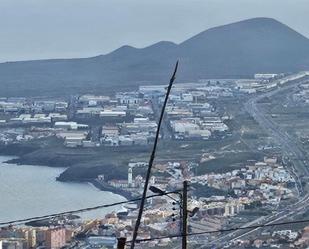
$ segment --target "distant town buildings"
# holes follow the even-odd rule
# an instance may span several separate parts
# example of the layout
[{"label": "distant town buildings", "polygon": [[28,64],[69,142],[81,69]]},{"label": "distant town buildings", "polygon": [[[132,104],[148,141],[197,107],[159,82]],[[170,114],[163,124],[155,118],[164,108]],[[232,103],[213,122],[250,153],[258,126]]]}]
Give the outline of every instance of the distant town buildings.
[{"label": "distant town buildings", "polygon": [[[138,91],[118,92],[109,96],[88,94],[62,99],[0,98],[0,143],[5,145],[28,142],[32,140],[52,138],[64,146],[66,151],[74,152],[77,148],[83,148],[86,154],[92,148],[108,146],[110,150],[136,148],[144,148],[152,143],[158,126],[157,122],[159,117],[166,90],[166,85],[148,85],[139,87]],[[183,180],[189,181],[192,186],[188,203],[189,211],[198,206],[198,211],[194,216],[189,218],[189,228],[191,232],[211,231],[231,228],[234,224],[229,220],[244,219],[249,222],[251,217],[245,216],[246,212],[254,207],[270,213],[277,210],[282,203],[289,203],[297,196],[296,185],[293,173],[287,170],[279,155],[273,153],[267,154],[264,158],[248,160],[235,163],[231,162],[231,167],[221,172],[208,169],[208,163],[219,158],[225,153],[238,153],[233,144],[228,148],[222,143],[222,149],[214,149],[206,151],[201,148],[200,153],[189,159],[175,158],[159,158],[154,162],[150,185],[165,191],[181,189]],[[196,82],[175,84],[170,96],[160,134],[162,140],[179,144],[180,153],[189,151],[190,141],[206,142],[221,141],[234,134],[233,122],[237,119],[217,103],[223,100],[228,101],[236,97],[265,91],[307,76],[308,71],[292,75],[286,75],[267,73],[254,74],[254,79],[207,79]],[[136,202],[119,206],[118,210],[98,219],[86,220],[64,217],[52,220],[39,227],[5,227],[0,230],[0,249],[11,249],[44,248],[49,249],[72,248],[80,249],[93,248],[116,248],[119,235],[132,239],[132,233],[138,211]],[[172,199],[164,195],[148,199],[138,238],[146,239],[180,233],[179,215],[179,194],[172,194]],[[93,177],[92,183],[105,189],[135,197],[141,195],[144,185],[143,171],[149,165],[146,159],[133,158],[123,166],[124,175],[110,177],[101,173]],[[303,229],[278,229],[255,239],[238,241],[230,246],[249,246],[258,248],[283,241],[299,249],[309,244],[309,228]],[[305,83],[291,96],[294,101],[303,105],[309,103],[309,84]],[[140,248],[159,246],[165,247],[174,241],[172,237],[140,243]],[[205,235],[205,241],[211,238],[216,235]],[[207,168],[207,172],[199,172],[202,166]]]}]

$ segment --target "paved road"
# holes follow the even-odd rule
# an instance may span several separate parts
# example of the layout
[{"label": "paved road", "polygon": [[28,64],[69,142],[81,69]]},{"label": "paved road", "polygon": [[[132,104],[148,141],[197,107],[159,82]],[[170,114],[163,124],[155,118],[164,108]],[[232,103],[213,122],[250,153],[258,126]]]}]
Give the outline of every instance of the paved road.
[{"label": "paved road", "polygon": [[[292,137],[283,130],[264,113],[262,108],[259,107],[258,102],[266,97],[271,97],[282,92],[296,87],[303,82],[298,80],[290,83],[284,86],[257,96],[249,100],[245,105],[245,109],[274,140],[281,148],[284,156],[289,158],[291,162],[291,166],[288,169],[295,178],[299,195],[299,200],[295,203],[277,213],[257,219],[243,226],[243,227],[252,226],[263,224],[273,224],[284,220],[288,218],[293,219],[296,215],[309,209],[308,204],[309,198],[309,194],[304,192],[301,183],[301,178],[304,176],[309,176],[309,171],[306,165],[306,156],[301,147],[298,145],[297,138]],[[220,248],[229,243],[233,242],[246,236],[257,232],[262,228],[254,228],[256,229],[241,230],[235,231],[221,236],[217,239],[203,245],[198,248],[209,248],[209,246],[215,244],[216,248]]]},{"label": "paved road", "polygon": [[259,108],[257,102],[265,97],[270,97],[281,92],[290,88],[295,87],[295,85],[289,85],[289,86],[282,88],[276,90],[259,96],[250,100],[246,103],[245,108],[250,115],[255,119],[264,130],[268,132],[270,136],[274,139],[274,142],[278,144],[281,148],[284,156],[290,158],[291,162],[294,167],[289,169],[289,170],[295,178],[297,183],[297,188],[300,195],[304,193],[303,192],[300,177],[309,174],[308,169],[303,161],[306,157],[304,153],[297,143],[296,138],[292,138],[287,132],[283,130],[268,117],[264,113],[262,108]]}]

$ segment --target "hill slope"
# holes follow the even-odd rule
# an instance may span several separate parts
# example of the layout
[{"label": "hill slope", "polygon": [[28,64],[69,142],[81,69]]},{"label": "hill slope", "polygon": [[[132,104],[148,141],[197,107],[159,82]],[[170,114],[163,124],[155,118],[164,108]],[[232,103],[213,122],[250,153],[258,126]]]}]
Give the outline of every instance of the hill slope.
[{"label": "hill slope", "polygon": [[160,42],[148,47],[139,49],[128,46],[124,46],[106,55],[101,55],[93,58],[77,59],[49,60],[4,63],[0,64],[0,87],[1,95],[48,95],[69,94],[83,92],[111,91],[115,88],[125,89],[143,83],[159,83],[166,82],[176,60],[180,58],[180,65],[178,81],[195,80],[200,78],[217,77],[248,77],[257,72],[279,72],[296,71],[309,69],[309,40],[280,22],[269,18],[255,18],[210,29],[200,33],[193,37],[177,45],[171,42]]}]

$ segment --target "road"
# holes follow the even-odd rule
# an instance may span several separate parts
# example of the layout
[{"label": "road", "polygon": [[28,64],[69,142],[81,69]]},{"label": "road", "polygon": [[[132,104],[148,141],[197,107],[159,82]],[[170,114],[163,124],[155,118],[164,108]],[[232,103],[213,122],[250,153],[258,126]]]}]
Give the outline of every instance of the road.
[{"label": "road", "polygon": [[263,112],[263,108],[259,108],[257,103],[261,100],[266,97],[270,97],[283,91],[290,90],[288,89],[293,88],[302,82],[296,82],[296,84],[291,84],[281,88],[277,88],[276,90],[263,94],[251,99],[245,104],[245,108],[248,113],[252,116],[259,125],[262,128],[268,133],[281,148],[284,156],[290,158],[293,167],[289,168],[290,173],[293,175],[297,183],[297,188],[300,195],[304,193],[303,192],[300,177],[305,175],[309,176],[309,172],[304,162],[305,154],[299,146],[296,138],[292,138],[287,132],[283,130],[270,118]]},{"label": "road", "polygon": [[[305,195],[305,196],[295,203],[284,209],[283,210],[271,215],[263,217],[241,226],[243,228],[253,226],[262,225],[268,225],[280,222],[287,219],[292,219],[298,214],[306,211],[309,207],[308,208],[309,195]],[[226,244],[235,242],[240,239],[244,238],[245,236],[252,235],[260,231],[263,227],[255,228],[237,230],[229,233],[219,237],[219,238],[204,244],[197,249],[207,248],[211,248],[211,245],[216,245],[216,248],[221,248]]]},{"label": "road", "polygon": [[[286,169],[294,176],[296,182],[296,186],[299,194],[299,198],[297,202],[289,206],[274,214],[260,218],[244,225],[243,227],[277,223],[287,219],[287,218],[292,219],[301,212],[305,212],[308,208],[309,194],[304,192],[301,182],[301,178],[305,176],[309,176],[309,171],[306,165],[306,156],[302,149],[299,145],[296,138],[292,137],[285,131],[280,128],[272,119],[267,116],[262,108],[258,104],[259,101],[266,97],[271,97],[282,92],[296,87],[304,81],[296,80],[285,85],[250,99],[245,105],[246,110],[255,120],[274,140],[281,148],[282,152],[285,157],[290,159],[291,164],[285,164],[290,167]],[[199,248],[208,248],[214,245],[218,248],[221,248],[228,243],[232,243],[248,235],[256,233],[262,228],[252,228],[254,229],[242,230],[238,230],[221,236],[217,239],[207,243],[203,243]]]}]

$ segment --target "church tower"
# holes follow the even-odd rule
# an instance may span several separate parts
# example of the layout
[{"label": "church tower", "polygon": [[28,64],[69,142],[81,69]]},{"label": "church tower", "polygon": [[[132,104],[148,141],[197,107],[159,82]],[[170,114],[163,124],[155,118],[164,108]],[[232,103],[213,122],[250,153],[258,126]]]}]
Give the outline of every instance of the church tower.
[{"label": "church tower", "polygon": [[132,169],[133,168],[129,167],[128,172],[128,186],[131,187],[133,186],[133,174]]}]

